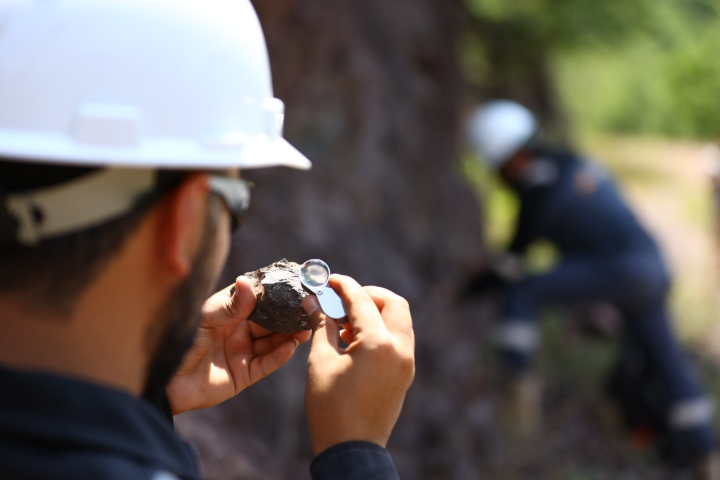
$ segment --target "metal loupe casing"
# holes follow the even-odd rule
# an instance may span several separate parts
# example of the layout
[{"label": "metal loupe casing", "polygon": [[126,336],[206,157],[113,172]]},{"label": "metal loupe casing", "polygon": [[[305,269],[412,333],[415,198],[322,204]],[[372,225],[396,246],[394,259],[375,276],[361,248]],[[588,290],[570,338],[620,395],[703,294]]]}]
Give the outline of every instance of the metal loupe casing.
[{"label": "metal loupe casing", "polygon": [[309,291],[317,296],[322,311],[329,317],[338,320],[339,325],[347,322],[347,315],[346,310],[341,298],[337,294],[328,284],[331,272],[329,267],[324,261],[317,259],[311,259],[302,264],[300,270],[300,280],[302,285]]}]

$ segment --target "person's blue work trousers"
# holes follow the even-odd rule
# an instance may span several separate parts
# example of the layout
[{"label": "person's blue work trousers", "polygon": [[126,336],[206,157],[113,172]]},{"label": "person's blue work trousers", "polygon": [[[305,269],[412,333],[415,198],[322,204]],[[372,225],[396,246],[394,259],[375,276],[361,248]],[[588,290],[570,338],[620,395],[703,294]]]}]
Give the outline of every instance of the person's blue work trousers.
[{"label": "person's blue work trousers", "polygon": [[[508,328],[516,334],[534,328],[538,309],[542,306],[556,304],[562,305],[591,301],[607,301],[619,309],[623,317],[626,340],[640,348],[665,385],[670,402],[677,404],[702,398],[703,394],[698,383],[689,370],[682,352],[673,334],[666,303],[670,282],[667,272],[660,256],[655,252],[610,257],[569,256],[561,261],[557,268],[546,274],[531,277],[509,289],[505,302],[503,319],[499,329]],[[532,350],[532,342],[523,341],[522,334],[519,342],[508,341],[504,346],[500,335],[501,356],[511,369],[522,370],[529,367]],[[714,444],[714,436],[709,422],[704,422],[704,428],[693,429],[695,440],[699,448],[705,449]]]}]

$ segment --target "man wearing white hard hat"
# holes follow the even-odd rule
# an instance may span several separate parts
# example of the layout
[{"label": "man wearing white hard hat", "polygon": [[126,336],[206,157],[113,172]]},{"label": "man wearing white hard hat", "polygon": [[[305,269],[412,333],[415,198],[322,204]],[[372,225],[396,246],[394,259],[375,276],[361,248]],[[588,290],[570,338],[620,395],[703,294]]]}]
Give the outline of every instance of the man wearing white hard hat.
[{"label": "man wearing white hard hat", "polygon": [[[249,0],[11,0],[0,3],[0,384],[0,479],[199,479],[195,455],[172,431],[172,415],[221,403],[281,367],[311,333],[276,334],[246,320],[256,303],[248,278],[239,277],[235,284],[207,298],[228,254],[231,229],[238,226],[250,203],[250,186],[239,177],[242,169],[281,166],[308,170],[312,163],[282,138],[283,103],[273,97],[268,57],[261,26]],[[324,315],[313,295],[303,300],[314,327],[305,397],[315,459],[311,467],[312,479],[398,478],[386,446],[414,374],[414,342],[408,302],[385,289],[361,286],[349,277],[332,276],[330,283],[347,305],[350,327],[341,333],[350,348],[341,349],[338,323]]]},{"label": "man wearing white hard hat", "polygon": [[[503,179],[520,200],[520,210],[513,239],[507,253],[495,268],[496,283],[506,283],[502,317],[494,336],[505,375],[516,380],[515,392],[532,392],[531,358],[538,345],[537,315],[540,308],[547,305],[597,301],[609,302],[619,310],[623,319],[624,353],[610,385],[611,393],[618,397],[630,426],[636,431],[653,430],[655,443],[669,460],[680,465],[697,464],[705,467],[716,442],[712,426],[712,403],[689,372],[672,331],[666,303],[670,280],[658,247],[623,200],[612,181],[600,167],[572,153],[546,148],[540,140],[538,123],[530,111],[518,103],[506,100],[497,100],[486,103],[473,112],[468,123],[468,137],[480,159]],[[551,241],[560,252],[560,262],[551,272],[525,277],[519,258],[533,242],[541,239]],[[470,283],[476,287],[488,284],[486,275]],[[720,472],[701,478],[719,478]]]}]

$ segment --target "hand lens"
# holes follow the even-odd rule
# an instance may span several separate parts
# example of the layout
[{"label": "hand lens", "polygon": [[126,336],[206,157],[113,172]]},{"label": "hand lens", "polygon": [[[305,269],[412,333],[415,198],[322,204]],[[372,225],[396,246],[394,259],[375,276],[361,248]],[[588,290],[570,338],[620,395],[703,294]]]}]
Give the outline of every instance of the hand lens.
[{"label": "hand lens", "polygon": [[331,272],[329,267],[324,261],[317,259],[311,259],[302,264],[300,271],[300,280],[302,285],[309,291],[317,296],[322,311],[329,317],[338,320],[339,325],[347,322],[347,312],[341,299],[337,294],[328,284]]}]

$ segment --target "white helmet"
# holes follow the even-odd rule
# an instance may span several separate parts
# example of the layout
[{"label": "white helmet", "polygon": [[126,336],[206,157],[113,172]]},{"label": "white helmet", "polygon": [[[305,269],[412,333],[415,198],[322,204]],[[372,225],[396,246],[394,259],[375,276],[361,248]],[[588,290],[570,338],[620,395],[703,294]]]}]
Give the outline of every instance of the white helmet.
[{"label": "white helmet", "polygon": [[477,108],[471,116],[468,123],[468,137],[471,144],[493,169],[499,169],[519,150],[526,145],[536,132],[537,124],[533,114],[525,107],[515,102],[507,100],[493,100]]},{"label": "white helmet", "polygon": [[[0,0],[0,159],[105,168],[62,184],[30,191],[0,193],[0,211],[14,217],[16,228],[0,228],[0,242],[30,244],[90,227],[121,216],[154,189],[156,169],[256,168],[282,165],[309,170],[311,162],[282,138],[285,105],[273,96],[268,53],[259,20],[249,0]],[[226,200],[240,211],[250,202],[248,186],[234,184],[231,199],[221,179],[211,179],[209,188],[224,192]]]},{"label": "white helmet", "polygon": [[303,169],[311,168],[311,162],[282,138],[284,104],[273,96],[268,54],[259,20],[249,0],[5,0],[0,3],[0,158],[78,165],[191,169],[196,168],[252,168],[282,165]]}]

